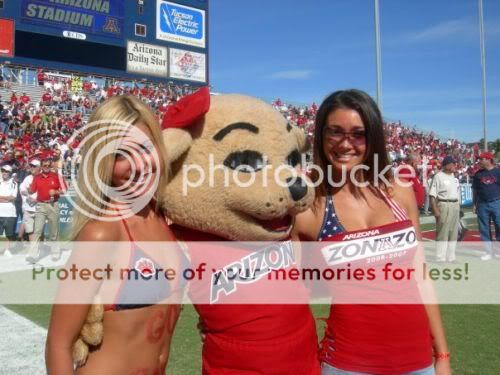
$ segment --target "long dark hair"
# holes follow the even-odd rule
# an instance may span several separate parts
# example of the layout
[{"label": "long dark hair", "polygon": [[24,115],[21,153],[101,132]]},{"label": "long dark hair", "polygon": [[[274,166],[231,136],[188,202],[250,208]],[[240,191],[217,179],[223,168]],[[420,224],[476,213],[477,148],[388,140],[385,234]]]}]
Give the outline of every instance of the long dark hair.
[{"label": "long dark hair", "polygon": [[[348,109],[355,110],[360,116],[365,127],[366,137],[366,150],[364,162],[370,169],[363,171],[363,180],[375,185],[374,162],[375,155],[378,155],[379,167],[379,172],[389,165],[386,147],[382,116],[378,107],[374,100],[366,93],[360,90],[354,89],[335,91],[323,100],[316,115],[315,124],[313,150],[313,162],[322,170],[325,177],[320,185],[316,189],[316,197],[326,196],[330,189],[330,186],[326,177],[329,163],[323,149],[324,137],[324,130],[327,118],[331,113],[338,109]],[[390,170],[383,175],[389,182],[392,177],[392,173]],[[313,171],[312,178],[316,181],[319,176],[317,172]],[[387,188],[384,184],[380,184],[383,189]]]}]

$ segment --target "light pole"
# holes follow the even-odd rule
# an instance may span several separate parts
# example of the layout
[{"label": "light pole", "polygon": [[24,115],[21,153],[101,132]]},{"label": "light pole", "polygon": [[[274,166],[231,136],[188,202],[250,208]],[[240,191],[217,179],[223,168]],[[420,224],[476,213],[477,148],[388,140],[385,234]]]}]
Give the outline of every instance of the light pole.
[{"label": "light pole", "polygon": [[380,23],[379,4],[379,0],[374,0],[374,4],[375,12],[374,10],[375,20],[375,32],[376,66],[376,101],[379,108],[382,113],[382,93],[381,82],[382,78],[381,67],[381,53],[380,30]]},{"label": "light pole", "polygon": [[482,80],[482,111],[483,133],[484,147],[484,151],[488,151],[488,147],[486,131],[487,124],[486,113],[486,72],[485,49],[484,27],[483,8],[483,0],[479,0],[479,15],[480,37],[480,50],[481,58]]}]

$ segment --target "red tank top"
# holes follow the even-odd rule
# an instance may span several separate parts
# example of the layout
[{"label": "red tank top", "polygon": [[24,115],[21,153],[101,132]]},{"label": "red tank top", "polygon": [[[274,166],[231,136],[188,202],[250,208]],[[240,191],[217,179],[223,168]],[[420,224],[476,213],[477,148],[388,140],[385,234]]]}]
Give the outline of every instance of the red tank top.
[{"label": "red tank top", "polygon": [[[335,297],[341,298],[345,303],[347,296],[360,300],[364,296],[370,299],[376,298],[406,301],[420,301],[416,281],[403,283],[400,287],[397,283],[368,283],[339,285],[339,283],[329,283],[333,301],[327,321],[327,326],[321,347],[320,360],[342,370],[374,374],[387,375],[400,374],[428,367],[432,364],[432,339],[428,320],[424,305],[416,303],[410,304],[377,304],[372,302],[368,304],[335,304]],[[328,223],[337,220],[335,227],[342,229],[336,233],[331,233],[320,240],[337,242],[341,246],[328,250],[322,249],[322,258],[326,266],[350,265],[353,269],[358,267],[365,268],[371,267],[379,272],[386,263],[395,262],[400,268],[411,267],[417,247],[416,232],[405,212],[394,200],[382,193],[386,202],[395,216],[395,222],[383,226],[350,232],[344,231],[334,212],[330,216]],[[399,248],[395,246],[386,246],[375,255],[369,251],[364,254],[356,250],[361,243],[382,246],[383,241],[395,242],[402,240]],[[329,209],[334,211],[333,204]]]},{"label": "red tank top", "polygon": [[[202,353],[203,365],[203,374],[286,374],[319,375],[320,369],[317,351],[317,338],[314,319],[308,304],[308,290],[303,286],[297,287],[297,283],[278,283],[276,290],[269,291],[268,285],[263,280],[266,289],[263,298],[269,300],[270,304],[242,304],[241,300],[255,301],[255,293],[262,292],[259,288],[259,280],[236,283],[227,282],[223,288],[214,288],[206,279],[202,281],[194,279],[189,282],[189,297],[194,301],[196,309],[207,329],[207,334]],[[187,241],[203,241],[203,245],[199,248],[191,243],[187,248],[192,268],[205,261],[212,275],[229,265],[239,264],[241,274],[245,274],[244,266],[246,261],[256,253],[236,243],[212,235],[174,226],[174,230],[180,240]],[[273,297],[285,293],[296,295],[296,301],[304,301],[304,304],[272,304]],[[295,267],[294,263],[285,259],[280,267],[288,268]],[[286,249],[290,241],[284,241],[278,244],[280,249]],[[217,257],[207,256],[207,252],[221,254]],[[207,303],[199,303],[195,301],[207,301]]]}]

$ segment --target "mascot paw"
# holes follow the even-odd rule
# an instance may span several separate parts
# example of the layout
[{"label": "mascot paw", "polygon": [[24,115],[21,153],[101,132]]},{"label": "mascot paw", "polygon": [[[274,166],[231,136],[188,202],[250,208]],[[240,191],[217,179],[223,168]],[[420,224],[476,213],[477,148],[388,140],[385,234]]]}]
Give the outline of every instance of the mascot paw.
[{"label": "mascot paw", "polygon": [[100,344],[102,340],[103,336],[103,326],[102,322],[97,322],[93,323],[88,323],[84,324],[80,333],[84,341],[89,345],[96,346]]},{"label": "mascot paw", "polygon": [[86,318],[86,323],[91,323],[102,322],[104,314],[104,305],[100,304],[92,304],[90,309]]},{"label": "mascot paw", "polygon": [[89,348],[87,344],[80,338],[74,343],[73,347],[72,354],[73,361],[77,367],[80,367],[84,365],[87,359],[89,351]]},{"label": "mascot paw", "polygon": [[104,307],[97,295],[89,309],[86,319],[86,322],[83,326],[80,332],[80,336],[74,344],[72,353],[73,361],[78,367],[83,366],[86,362],[89,351],[89,345],[96,346],[102,343],[104,329],[103,325]]}]

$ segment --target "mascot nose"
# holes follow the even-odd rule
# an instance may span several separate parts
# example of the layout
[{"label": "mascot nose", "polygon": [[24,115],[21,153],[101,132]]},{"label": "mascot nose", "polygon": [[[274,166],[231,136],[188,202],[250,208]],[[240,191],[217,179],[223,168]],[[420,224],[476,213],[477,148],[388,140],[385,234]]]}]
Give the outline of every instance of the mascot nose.
[{"label": "mascot nose", "polygon": [[303,180],[299,177],[297,177],[292,185],[290,182],[294,179],[289,177],[286,181],[288,185],[289,189],[289,190],[294,201],[298,201],[304,197],[307,193],[308,187]]}]

